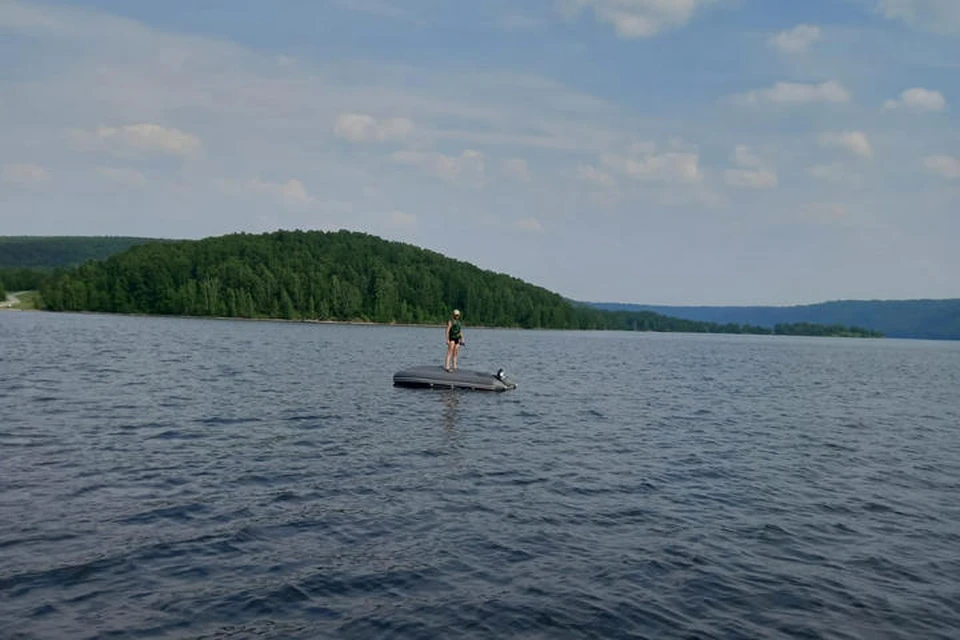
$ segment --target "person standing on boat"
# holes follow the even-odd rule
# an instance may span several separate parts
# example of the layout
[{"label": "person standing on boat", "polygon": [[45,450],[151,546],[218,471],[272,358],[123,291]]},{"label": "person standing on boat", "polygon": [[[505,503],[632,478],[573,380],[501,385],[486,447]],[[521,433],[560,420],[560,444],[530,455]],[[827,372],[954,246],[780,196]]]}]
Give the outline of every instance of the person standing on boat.
[{"label": "person standing on boat", "polygon": [[457,369],[457,359],[460,347],[464,343],[459,309],[454,309],[451,317],[446,324],[445,337],[447,348],[444,370],[449,371]]}]

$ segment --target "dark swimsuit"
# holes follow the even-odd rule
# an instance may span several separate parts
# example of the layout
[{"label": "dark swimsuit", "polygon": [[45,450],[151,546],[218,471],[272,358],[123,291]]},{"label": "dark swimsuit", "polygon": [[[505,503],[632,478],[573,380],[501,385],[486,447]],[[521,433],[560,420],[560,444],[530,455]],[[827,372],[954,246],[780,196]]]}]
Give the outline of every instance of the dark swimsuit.
[{"label": "dark swimsuit", "polygon": [[452,320],[450,328],[448,334],[448,340],[457,343],[461,341],[461,320]]}]

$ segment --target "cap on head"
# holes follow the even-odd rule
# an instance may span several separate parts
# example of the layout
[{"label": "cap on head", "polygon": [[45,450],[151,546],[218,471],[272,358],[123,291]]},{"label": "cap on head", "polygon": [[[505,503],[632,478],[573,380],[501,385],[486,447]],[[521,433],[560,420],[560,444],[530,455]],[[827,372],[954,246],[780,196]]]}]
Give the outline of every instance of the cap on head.
[{"label": "cap on head", "polygon": [[460,313],[459,309],[454,309],[453,311],[453,315],[455,316],[459,316],[460,314]]}]

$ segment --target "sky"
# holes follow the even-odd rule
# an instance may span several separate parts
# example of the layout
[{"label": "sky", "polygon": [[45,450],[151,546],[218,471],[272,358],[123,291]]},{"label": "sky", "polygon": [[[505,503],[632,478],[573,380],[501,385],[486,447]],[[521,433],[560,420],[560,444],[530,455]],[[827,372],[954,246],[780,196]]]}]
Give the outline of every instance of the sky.
[{"label": "sky", "polygon": [[64,1],[0,0],[0,235],[121,235],[186,238],[281,229],[356,230],[407,242],[542,286],[575,300],[675,305],[790,305],[840,299],[957,298],[960,290],[960,0],[407,0],[116,0]]}]

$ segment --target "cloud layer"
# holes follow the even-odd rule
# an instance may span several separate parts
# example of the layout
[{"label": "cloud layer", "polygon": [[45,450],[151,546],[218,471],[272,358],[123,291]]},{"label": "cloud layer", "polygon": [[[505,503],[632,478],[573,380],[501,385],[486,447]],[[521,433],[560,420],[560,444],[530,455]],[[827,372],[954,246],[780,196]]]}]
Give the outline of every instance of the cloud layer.
[{"label": "cloud layer", "polygon": [[[7,65],[0,79],[0,222],[6,233],[96,233],[187,237],[282,228],[357,229],[411,242],[542,284],[571,297],[669,303],[798,302],[837,297],[959,296],[958,284],[938,274],[960,272],[956,249],[945,239],[960,237],[955,205],[960,174],[960,123],[951,102],[960,89],[952,60],[956,41],[947,31],[954,4],[852,0],[842,21],[825,4],[800,3],[788,22],[765,3],[693,0],[551,0],[522,6],[502,0],[471,4],[301,3],[295,25],[284,5],[251,0],[240,13],[213,3],[202,26],[190,20],[196,14],[171,12],[160,25],[144,3],[115,4],[117,14],[53,2],[0,1],[0,41]],[[666,272],[656,278],[609,278],[609,274]],[[884,259],[893,253],[911,261],[907,267]],[[941,35],[929,35],[933,15]]]},{"label": "cloud layer", "polygon": [[845,131],[841,132],[828,132],[820,134],[818,138],[819,143],[822,147],[831,148],[840,148],[862,158],[871,158],[873,155],[873,150],[867,134],[861,131]]},{"label": "cloud layer", "polygon": [[176,129],[150,123],[142,123],[119,126],[100,126],[90,131],[76,129],[69,132],[70,140],[77,149],[89,151],[106,151],[119,155],[134,153],[162,153],[175,156],[188,157],[199,155],[204,148],[198,137]]},{"label": "cloud layer", "polygon": [[797,105],[817,103],[846,103],[851,100],[851,96],[847,89],[839,82],[834,80],[829,80],[819,83],[801,83],[781,81],[776,83],[770,88],[752,90],[738,97],[741,102],[748,105],[774,104],[783,105]]},{"label": "cloud layer", "polygon": [[383,142],[394,140],[402,140],[410,136],[414,128],[413,122],[406,118],[396,117],[379,120],[370,115],[358,113],[342,113],[337,116],[334,129],[337,136],[354,143]]}]

